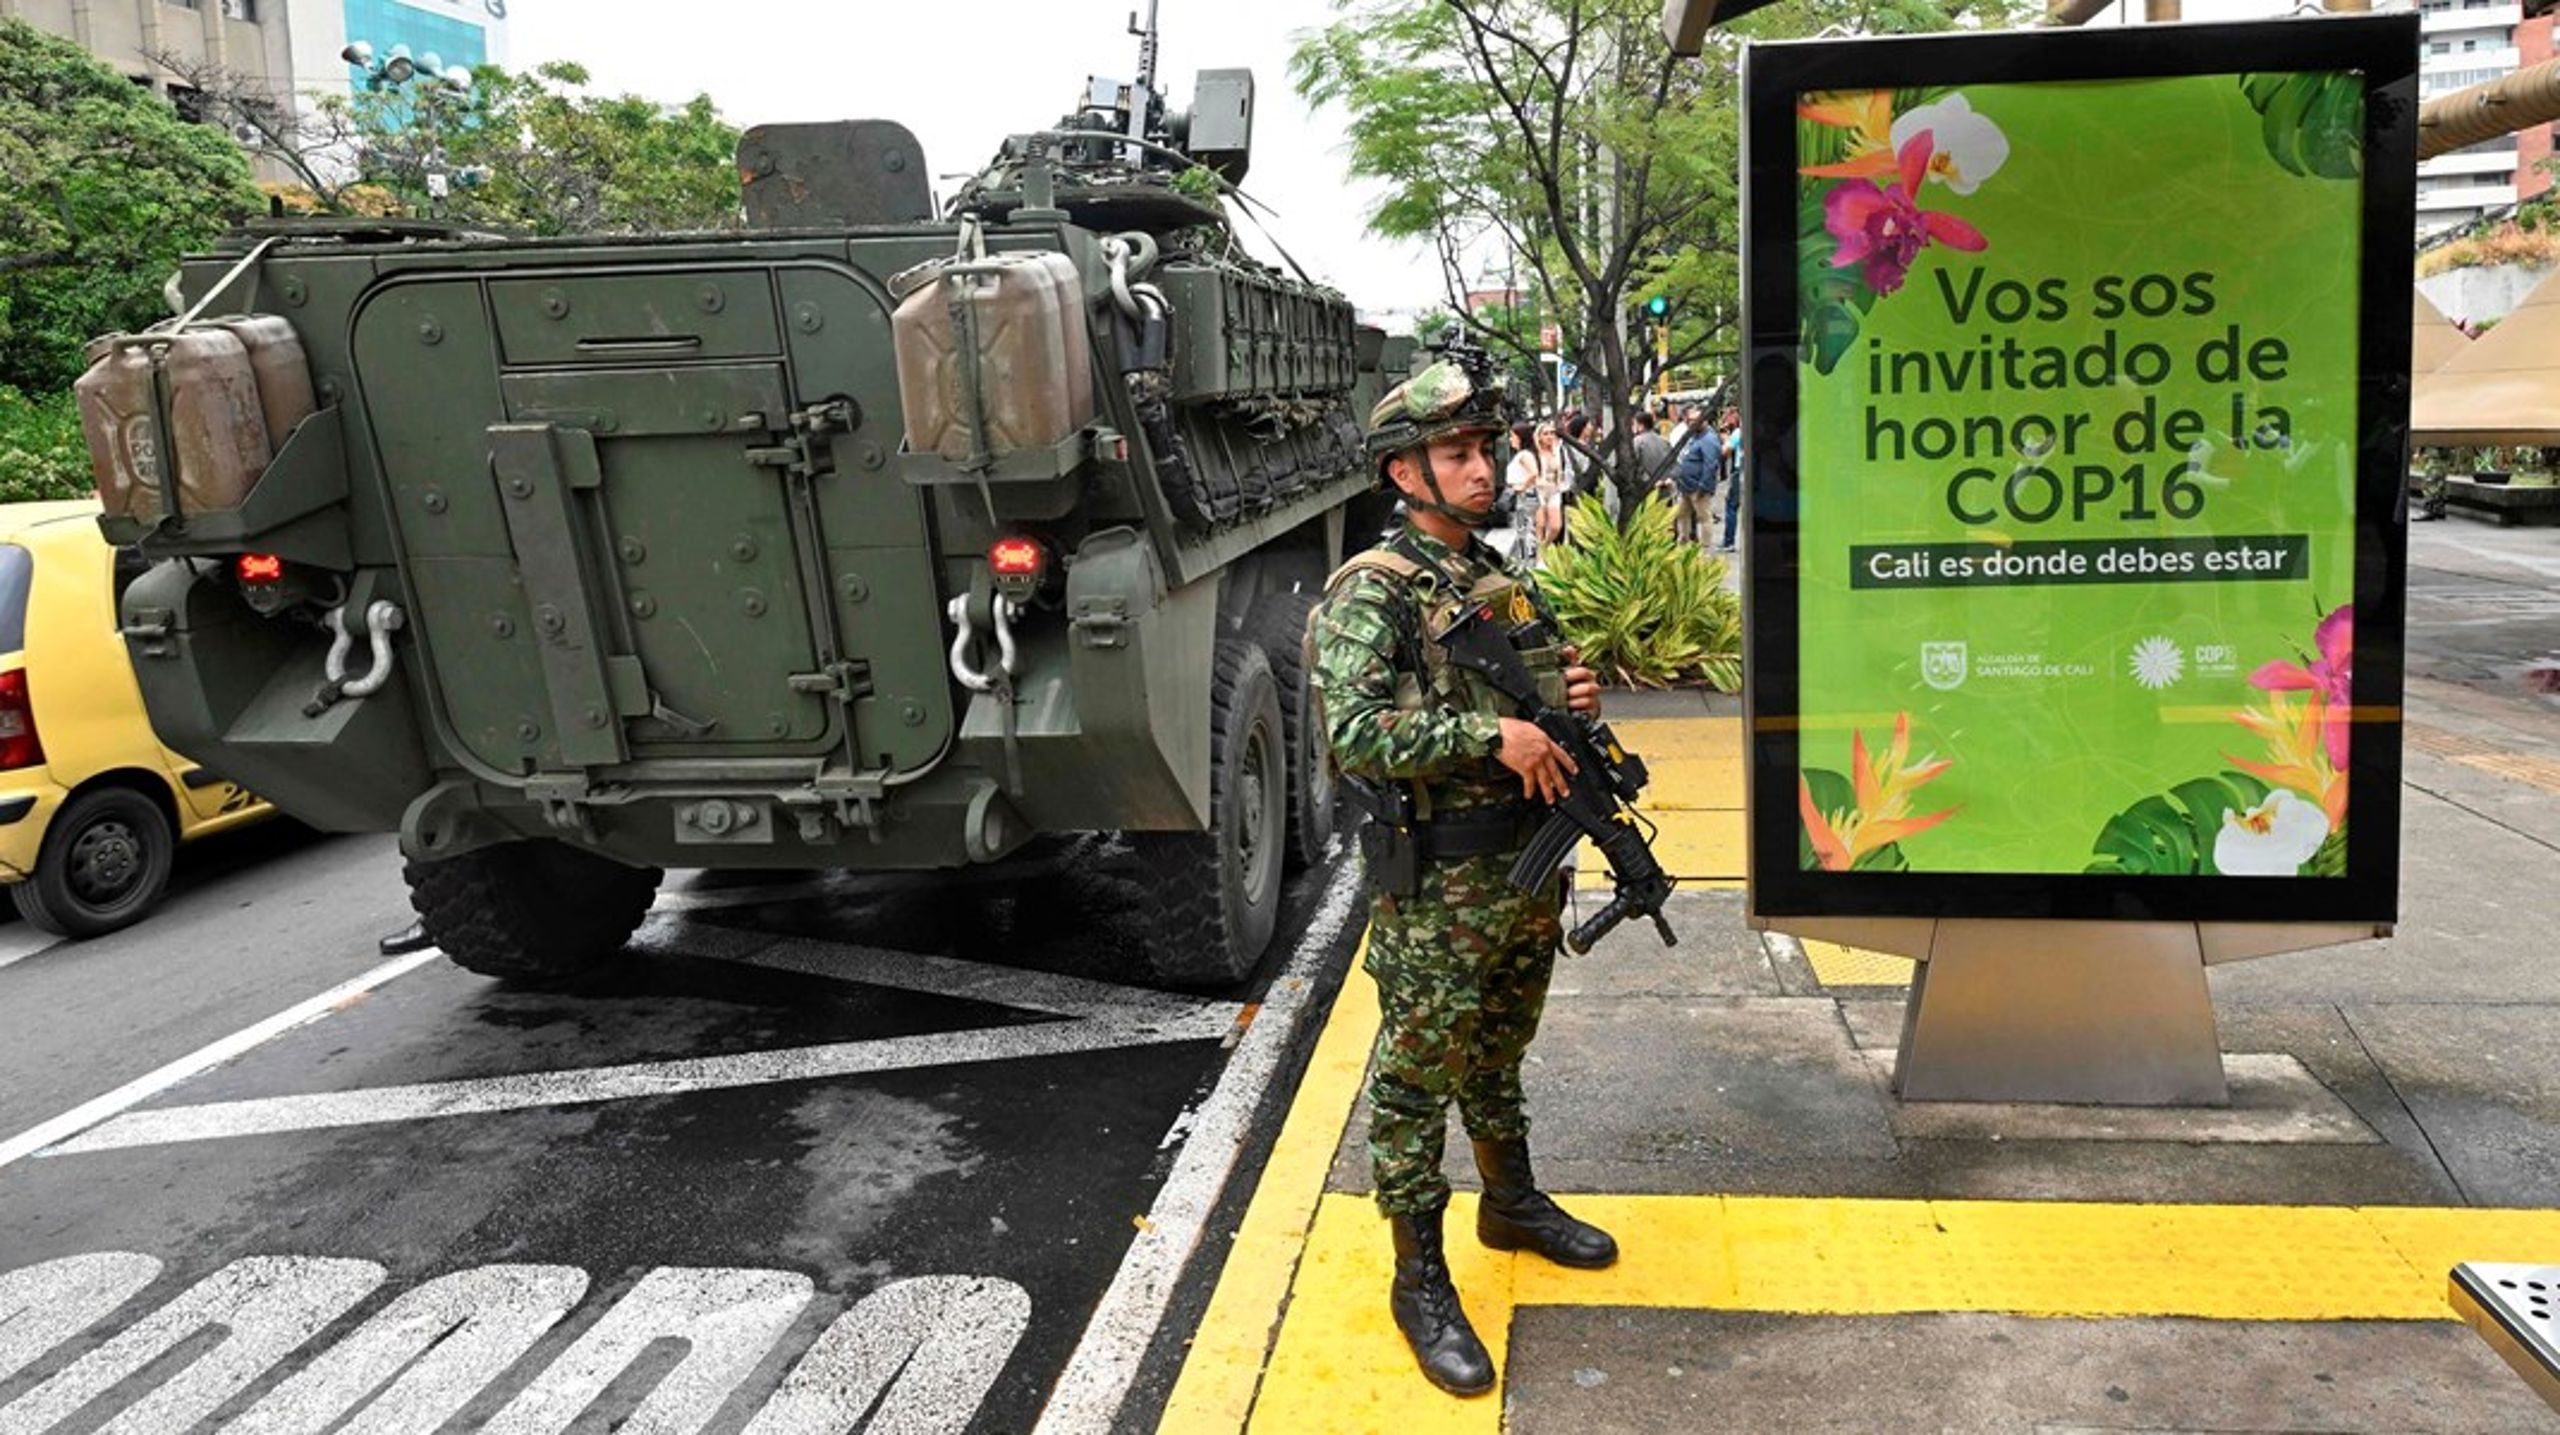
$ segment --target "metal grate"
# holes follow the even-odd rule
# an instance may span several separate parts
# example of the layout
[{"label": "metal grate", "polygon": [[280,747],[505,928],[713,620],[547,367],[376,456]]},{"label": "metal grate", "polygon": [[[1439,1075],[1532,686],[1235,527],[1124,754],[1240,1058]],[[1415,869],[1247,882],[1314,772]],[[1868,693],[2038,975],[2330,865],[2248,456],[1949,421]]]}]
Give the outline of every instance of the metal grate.
[{"label": "metal grate", "polygon": [[2555,1410],[2560,1410],[2560,1267],[2516,1264],[2464,1263],[2453,1270],[2450,1296],[2453,1307]]}]

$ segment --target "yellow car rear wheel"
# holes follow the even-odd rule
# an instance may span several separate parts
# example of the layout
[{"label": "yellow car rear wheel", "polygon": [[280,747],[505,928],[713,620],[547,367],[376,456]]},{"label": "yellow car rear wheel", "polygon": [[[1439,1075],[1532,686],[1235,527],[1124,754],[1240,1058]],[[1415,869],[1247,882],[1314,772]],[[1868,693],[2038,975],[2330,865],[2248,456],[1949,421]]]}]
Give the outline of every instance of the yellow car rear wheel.
[{"label": "yellow car rear wheel", "polygon": [[62,806],[48,825],[33,875],[9,888],[21,917],[38,929],[58,936],[90,937],[112,932],[139,920],[156,905],[166,889],[174,861],[175,837],[167,816],[149,797],[125,787],[91,789]]}]

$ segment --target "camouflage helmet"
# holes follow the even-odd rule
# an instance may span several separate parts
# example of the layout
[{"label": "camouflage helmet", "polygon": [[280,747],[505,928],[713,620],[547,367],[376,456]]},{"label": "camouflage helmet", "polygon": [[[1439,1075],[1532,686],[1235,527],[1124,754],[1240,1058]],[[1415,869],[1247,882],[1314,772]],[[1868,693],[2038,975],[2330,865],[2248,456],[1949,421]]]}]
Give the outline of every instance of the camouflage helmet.
[{"label": "camouflage helmet", "polygon": [[1367,455],[1382,473],[1388,456],[1421,447],[1459,433],[1508,430],[1509,410],[1503,389],[1471,375],[1467,367],[1454,360],[1439,360],[1387,391],[1371,412],[1365,446]]}]

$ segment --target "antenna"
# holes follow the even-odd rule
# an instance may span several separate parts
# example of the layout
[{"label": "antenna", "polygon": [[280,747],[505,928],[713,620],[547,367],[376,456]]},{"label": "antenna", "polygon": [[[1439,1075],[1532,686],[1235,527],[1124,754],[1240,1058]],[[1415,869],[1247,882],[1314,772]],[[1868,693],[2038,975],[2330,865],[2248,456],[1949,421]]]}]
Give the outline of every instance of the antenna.
[{"label": "antenna", "polygon": [[[1132,141],[1146,140],[1149,113],[1156,99],[1156,79],[1159,45],[1158,0],[1147,0],[1145,21],[1142,27],[1135,12],[1130,13],[1129,32],[1140,39],[1137,76],[1130,97],[1127,135]],[[1123,146],[1123,160],[1134,167],[1143,165],[1143,156],[1136,145]]]}]

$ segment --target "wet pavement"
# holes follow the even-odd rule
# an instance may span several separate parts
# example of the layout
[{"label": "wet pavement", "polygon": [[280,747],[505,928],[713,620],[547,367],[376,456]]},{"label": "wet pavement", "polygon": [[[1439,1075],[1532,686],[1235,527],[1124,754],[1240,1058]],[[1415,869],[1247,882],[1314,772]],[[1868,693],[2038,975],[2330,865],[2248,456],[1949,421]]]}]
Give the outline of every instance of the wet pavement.
[{"label": "wet pavement", "polygon": [[[1212,998],[1170,996],[1121,983],[1144,894],[1101,840],[1064,846],[996,881],[677,875],[624,960],[568,991],[515,989],[425,958],[377,967],[370,937],[398,921],[396,866],[384,841],[313,842],[282,865],[203,883],[153,923],[107,942],[49,948],[0,971],[0,1232],[0,1431],[175,1430],[783,1430],[1109,1428],[1169,1379],[1186,1259],[1237,1169],[1248,1174],[1268,1136],[1264,1097],[1287,1083],[1297,1023],[1327,1000],[1354,936],[1344,874],[1321,869],[1293,882],[1272,954],[1246,989]],[[195,975],[223,970],[208,932],[265,930],[265,974],[200,1021]],[[244,1048],[176,1082],[148,1073],[244,1029]],[[353,979],[368,984],[277,1030],[247,1025]],[[140,1077],[136,1090],[64,1122],[62,1113]]]}]

